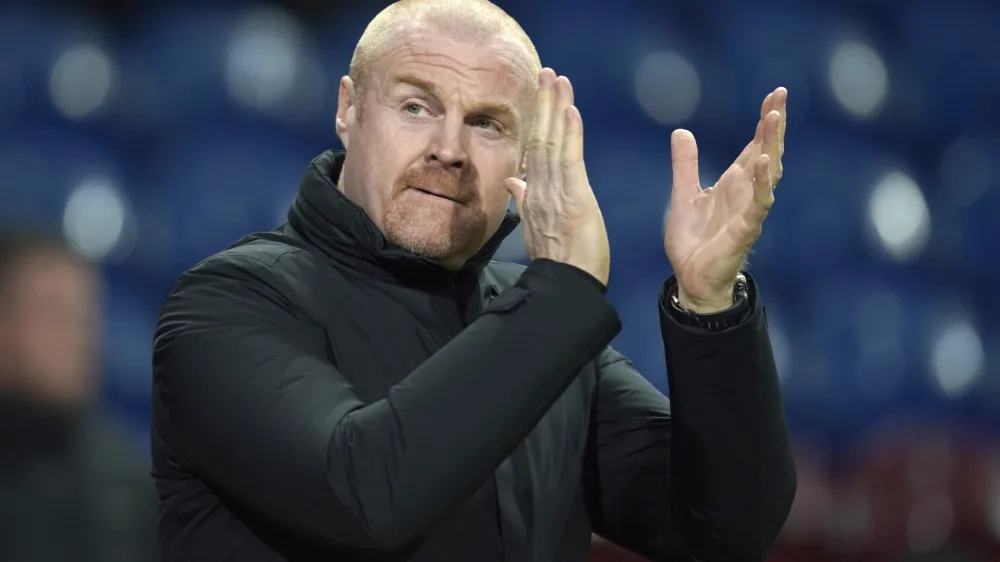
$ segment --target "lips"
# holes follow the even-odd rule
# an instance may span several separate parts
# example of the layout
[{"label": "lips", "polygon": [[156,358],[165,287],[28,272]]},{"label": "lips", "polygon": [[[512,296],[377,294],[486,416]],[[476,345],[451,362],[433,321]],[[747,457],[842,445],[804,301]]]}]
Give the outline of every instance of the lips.
[{"label": "lips", "polygon": [[436,190],[429,188],[420,187],[414,186],[409,186],[413,189],[429,195],[448,200],[458,203],[463,203],[459,199]]}]

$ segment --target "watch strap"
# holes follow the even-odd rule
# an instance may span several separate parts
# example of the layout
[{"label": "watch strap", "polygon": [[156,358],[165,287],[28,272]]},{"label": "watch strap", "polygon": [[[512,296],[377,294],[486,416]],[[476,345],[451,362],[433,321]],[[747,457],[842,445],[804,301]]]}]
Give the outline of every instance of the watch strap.
[{"label": "watch strap", "polygon": [[682,325],[699,328],[709,331],[721,331],[739,325],[744,322],[748,313],[751,309],[751,302],[747,280],[745,275],[741,273],[737,278],[733,293],[733,305],[725,310],[708,314],[700,314],[682,307],[679,300],[676,282],[668,289],[666,308],[671,317]]}]

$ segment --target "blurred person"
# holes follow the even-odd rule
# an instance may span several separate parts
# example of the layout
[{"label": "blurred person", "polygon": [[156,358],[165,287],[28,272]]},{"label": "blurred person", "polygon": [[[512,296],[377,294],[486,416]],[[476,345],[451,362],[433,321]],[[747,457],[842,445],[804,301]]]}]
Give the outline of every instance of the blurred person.
[{"label": "blurred person", "polygon": [[28,230],[1,229],[0,234],[0,559],[15,562],[139,562],[155,559],[156,499],[140,456],[117,429],[92,408],[97,388],[98,272],[55,237]]},{"label": "blurred person", "polygon": [[[585,561],[593,532],[634,553],[657,560],[764,560],[788,512],[795,489],[795,473],[761,298],[753,278],[740,272],[772,202],[783,146],[786,90],[766,96],[755,136],[717,185],[703,191],[698,183],[697,146],[691,133],[677,130],[671,139],[675,178],[664,248],[675,273],[649,302],[660,311],[673,405],[608,344],[621,328],[617,313],[604,297],[611,263],[605,226],[583,164],[583,125],[569,80],[542,66],[530,39],[506,13],[484,0],[425,0],[394,3],[371,22],[357,45],[349,75],[341,79],[336,129],[346,151],[327,151],[311,162],[283,227],[248,236],[180,276],[161,311],[154,343],[153,462],[161,508],[160,547],[164,561],[395,560],[428,561]],[[492,262],[493,253],[521,220],[530,266]],[[507,212],[512,197],[519,212]]]}]

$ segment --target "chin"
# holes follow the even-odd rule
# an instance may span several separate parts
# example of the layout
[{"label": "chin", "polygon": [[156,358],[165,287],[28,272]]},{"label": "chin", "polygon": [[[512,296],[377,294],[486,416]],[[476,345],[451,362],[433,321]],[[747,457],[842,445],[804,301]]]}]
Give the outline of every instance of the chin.
[{"label": "chin", "polygon": [[386,235],[387,239],[396,245],[412,253],[439,261],[446,260],[465,253],[471,244],[472,229],[442,221],[432,221],[427,217],[415,218],[400,222],[391,222],[387,224]]},{"label": "chin", "polygon": [[449,261],[458,257],[467,258],[476,251],[482,242],[481,238],[486,226],[484,217],[470,213],[470,209],[462,209],[457,212],[452,207],[440,208],[434,205],[393,205],[384,216],[383,226],[386,237],[392,243],[412,253],[440,261]]},{"label": "chin", "polygon": [[462,241],[453,239],[453,237],[446,233],[414,232],[409,229],[403,229],[403,231],[387,232],[387,239],[401,248],[414,254],[436,260],[445,260],[459,253],[465,245]]}]

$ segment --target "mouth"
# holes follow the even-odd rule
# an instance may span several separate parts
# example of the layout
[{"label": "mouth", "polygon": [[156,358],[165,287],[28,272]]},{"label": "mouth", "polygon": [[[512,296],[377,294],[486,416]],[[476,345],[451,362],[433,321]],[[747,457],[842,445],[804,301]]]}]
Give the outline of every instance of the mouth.
[{"label": "mouth", "polygon": [[410,186],[410,188],[427,195],[441,199],[447,200],[455,203],[464,204],[463,202],[453,197],[443,194],[439,192],[428,189],[415,186]]}]

